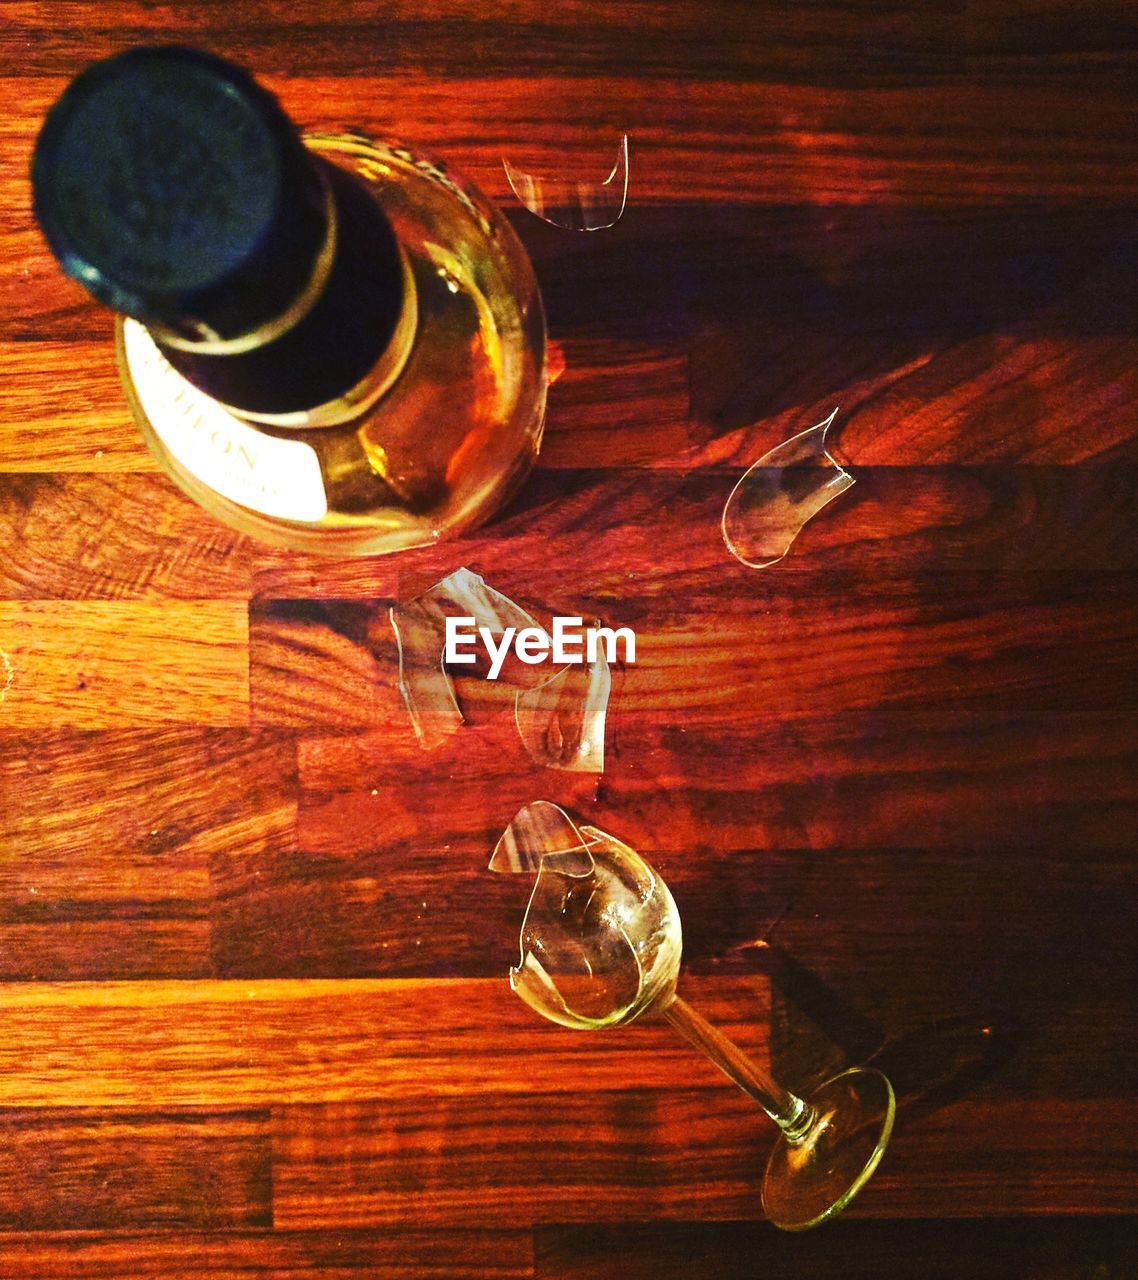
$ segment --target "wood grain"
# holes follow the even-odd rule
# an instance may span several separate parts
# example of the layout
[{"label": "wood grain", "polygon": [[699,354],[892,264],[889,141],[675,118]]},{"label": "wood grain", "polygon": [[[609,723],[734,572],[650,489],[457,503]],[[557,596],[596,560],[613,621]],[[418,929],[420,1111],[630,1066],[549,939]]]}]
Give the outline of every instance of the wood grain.
[{"label": "wood grain", "polygon": [[[612,625],[633,625],[639,633],[636,663],[625,672],[617,706],[629,725],[667,720],[689,729],[809,726],[840,717],[856,725],[879,713],[896,729],[912,711],[927,731],[959,730],[986,723],[1006,723],[1028,709],[1043,716],[1111,706],[1116,683],[1132,673],[1136,655],[1124,642],[1133,634],[1138,613],[1129,575],[959,573],[949,576],[885,579],[847,574],[836,591],[833,577],[819,568],[761,579],[741,568],[726,570],[720,581],[735,581],[739,594],[728,598],[711,587],[649,609],[632,594],[604,602],[562,597],[560,607],[588,613],[593,606]],[[258,603],[251,612],[251,687],[257,724],[398,730],[406,715],[397,691],[398,655],[386,616],[387,602],[281,602]],[[523,596],[504,575],[494,583],[508,595]],[[1095,660],[1071,670],[1075,648]],[[1089,636],[1076,624],[1094,619]]]},{"label": "wood grain", "polygon": [[4,1230],[171,1228],[214,1230],[266,1227],[271,1224],[270,1136],[267,1113],[176,1112],[164,1114],[100,1113],[44,1110],[0,1112],[0,1131],[3,1135],[0,1175],[4,1209],[0,1224]]},{"label": "wood grain", "polygon": [[[124,403],[118,413],[107,411],[118,395],[118,379],[107,325],[100,341],[85,352],[66,342],[7,342],[2,345],[4,369],[13,386],[4,395],[11,418],[5,423],[3,469],[9,473],[113,472],[154,470],[156,465],[140,439]],[[44,386],[50,386],[56,407],[47,419],[41,415]]]},{"label": "wood grain", "polygon": [[541,1227],[537,1234],[536,1275],[542,1280],[609,1280],[615,1257],[621,1259],[621,1274],[629,1280],[649,1280],[681,1274],[694,1280],[750,1280],[757,1274],[776,1274],[794,1280],[867,1280],[885,1274],[941,1280],[957,1280],[963,1258],[976,1280],[1082,1280],[1093,1275],[1127,1277],[1132,1266],[1135,1219],[1060,1218],[1033,1221],[1027,1231],[1017,1219],[958,1219],[940,1222],[837,1222],[830,1231],[789,1237],[760,1224],[718,1223],[683,1227],[670,1224],[575,1225],[571,1227]]},{"label": "wood grain", "polygon": [[[381,95],[366,78],[311,75],[298,66],[287,76],[261,73],[297,122],[317,128],[345,122],[441,152],[495,197],[509,193],[501,161],[505,151],[538,174],[604,156],[603,179],[621,132],[635,136],[637,192],[645,203],[673,198],[678,191],[696,199],[858,204],[1001,202],[1043,197],[1063,203],[1116,203],[1132,199],[1136,150],[1127,129],[1133,104],[1125,90],[1106,81],[1089,95],[1085,85],[1010,83],[952,74],[914,90],[896,87],[767,83],[746,78],[717,83],[667,75],[666,67],[647,77],[608,73],[544,77],[536,100],[534,79],[515,70],[471,82],[404,72],[385,77]],[[63,75],[0,84],[0,93],[22,98],[25,155],[36,123],[67,82]],[[26,190],[20,170],[9,160],[0,182],[17,197]],[[95,50],[86,51],[67,68],[77,72]]]},{"label": "wood grain", "polygon": [[[159,477],[12,479],[4,484],[11,503],[0,514],[6,540],[0,555],[0,590],[7,599],[188,597],[209,588],[214,598],[245,598],[251,590],[270,598],[398,598],[400,574],[417,589],[451,571],[460,555],[492,583],[523,582],[528,595],[552,608],[581,599],[603,601],[634,589],[642,597],[705,591],[724,573],[755,587],[763,580],[726,559],[717,520],[739,472],[702,468],[686,476],[594,470],[538,475],[503,519],[454,548],[409,553],[398,561],[325,560],[277,553],[230,536]],[[1134,471],[1121,463],[1086,466],[855,467],[856,485],[835,508],[808,525],[778,576],[815,567],[819,556],[842,573],[869,566],[889,577],[911,572],[1133,569],[1136,559],[1131,527],[1138,501]]]},{"label": "wood grain", "polygon": [[[641,14],[634,4],[606,2],[594,5],[575,0],[538,15],[508,0],[392,4],[380,23],[366,0],[343,4],[333,22],[321,4],[305,0],[284,12],[251,10],[237,27],[223,4],[199,4],[179,15],[187,37],[206,41],[237,38],[270,50],[275,43],[285,52],[306,52],[305,67],[342,75],[398,71],[412,48],[430,72],[481,78],[500,70],[523,70],[530,75],[577,74],[592,67],[610,73],[614,67],[633,77],[671,67],[715,79],[791,70],[796,60],[805,61],[816,74],[818,57],[835,56],[843,49],[855,49],[870,59],[864,72],[882,74],[922,50],[942,56],[950,49],[950,37],[961,33],[953,9],[937,3],[916,14],[899,5],[822,3],[800,12],[770,9],[746,15],[721,0],[697,16],[683,6],[656,5],[652,10],[654,40],[649,44],[635,39]],[[13,49],[32,43],[35,54],[16,65],[22,74],[71,71],[76,60],[106,55],[125,40],[141,41],[162,35],[169,18],[141,3],[121,4],[109,22],[105,9],[90,1],[68,4],[68,22],[47,21],[36,3],[11,3],[9,38]],[[722,33],[723,49],[704,43],[708,22]],[[376,45],[377,65],[363,62],[361,48]],[[384,41],[375,40],[380,25]]]},{"label": "wood grain", "polygon": [[[729,1087],[713,1094],[671,1090],[666,1101],[632,1091],[541,1099],[448,1098],[427,1106],[378,1104],[289,1110],[287,1131],[278,1138],[279,1170],[275,1187],[281,1224],[328,1226],[332,1221],[409,1223],[437,1213],[441,1222],[546,1222],[751,1218],[760,1215],[755,1193],[774,1132],[743,1095]],[[1068,1149],[1087,1120],[1084,1108],[1051,1100],[994,1107],[962,1104],[898,1131],[889,1160],[851,1214],[904,1215],[916,1195],[939,1196],[941,1214],[1135,1211],[1138,1163],[1129,1140],[1138,1112],[1133,1106],[1092,1123],[1095,1141],[1082,1165],[1067,1164],[1074,1174],[1041,1185],[1036,1171],[1049,1163],[1048,1153]],[[993,1130],[1005,1124],[1022,1130],[1016,1154],[1009,1158],[991,1138]],[[516,1136],[502,1144],[486,1142],[487,1133]],[[531,1145],[525,1137],[540,1126],[545,1140]],[[940,1170],[952,1170],[946,1186]]]},{"label": "wood grain", "polygon": [[134,1232],[130,1234],[38,1233],[0,1235],[0,1261],[30,1280],[140,1280],[157,1276],[165,1280],[259,1280],[268,1272],[299,1280],[469,1280],[470,1276],[494,1280],[525,1280],[533,1275],[533,1251],[529,1232],[497,1229],[387,1229],[377,1230],[338,1230],[325,1232],[258,1230],[218,1232]]},{"label": "wood grain", "polygon": [[[633,1079],[646,1089],[729,1088],[707,1062],[693,1054],[662,1024],[645,1024],[631,1034],[587,1038],[547,1024],[510,992],[504,975],[492,980],[255,981],[31,984],[0,986],[0,1107],[88,1106],[150,1108],[191,1107],[257,1108],[360,1099],[433,1099],[462,1094],[570,1094],[611,1088],[613,1080]],[[690,984],[705,1009],[753,1052],[764,1051],[766,983],[736,976]]]},{"label": "wood grain", "polygon": [[107,728],[170,723],[234,726],[247,723],[249,714],[248,621],[242,605],[210,601],[170,602],[157,611],[139,603],[101,601],[0,603],[0,644],[12,672],[3,705],[3,729]]},{"label": "wood grain", "polygon": [[[537,7],[508,0],[180,3],[7,0],[0,25],[0,983],[0,1275],[25,1280],[254,1280],[518,1280],[779,1275],[1123,1280],[1138,1254],[1136,911],[1138,617],[1137,20],[1119,0],[969,0],[963,3],[604,0]],[[114,369],[110,317],[57,269],[30,215],[29,156],[44,112],[81,65],[138,42],[195,42],[250,64],[303,124],[352,125],[426,146],[500,201],[532,258],[565,370],[550,392],[545,447],[533,477],[501,517],[460,541],[370,562],[290,554],[239,537],[180,495],[135,436]],[[543,795],[643,849],[672,887],[684,921],[685,993],[789,1084],[803,1087],[851,1062],[873,1061],[893,1078],[900,1106],[893,1146],[846,1221],[791,1239],[760,1223],[759,1182],[772,1131],[749,1101],[657,1023],[586,1037],[543,1023],[507,989],[528,883],[486,873],[489,849],[517,806]],[[402,705],[387,610],[464,563],[537,613],[595,613],[637,629],[638,661],[615,673],[603,779],[538,768],[521,748],[503,690],[459,682],[468,725],[437,753],[420,752]],[[756,573],[728,557],[718,529],[724,501],[745,466],[839,406],[830,443],[857,485],[806,527],[782,564]],[[604,177],[621,132],[630,133],[629,203],[615,228],[572,236],[519,207],[501,165]]]},{"label": "wood grain", "polygon": [[4,483],[6,502],[0,510],[3,550],[0,554],[0,593],[6,599],[49,600],[78,599],[117,600],[173,598],[246,601],[251,588],[254,557],[250,541],[236,538],[182,495],[164,476],[59,475],[8,477]]},{"label": "wood grain", "polygon": [[[492,1217],[499,1224],[631,1218],[741,1217],[755,1213],[754,1186],[761,1173],[770,1126],[747,1098],[734,1089],[689,1091],[673,1086],[666,1095],[630,1089],[506,1097],[478,1096],[290,1109],[275,1137],[277,1222],[286,1227],[327,1227],[334,1222],[407,1224],[428,1221],[477,1225]],[[741,1129],[755,1139],[746,1150],[736,1140]],[[542,1140],[532,1144],[528,1137],[540,1128]],[[487,1142],[488,1133],[506,1140]]]},{"label": "wood grain", "polygon": [[295,841],[295,750],[292,744],[241,730],[172,729],[90,732],[0,736],[0,882],[4,906],[0,910],[0,971],[6,979],[55,979],[109,977],[207,977],[211,971],[211,903],[222,898],[227,868],[260,857],[267,848],[292,848]]}]

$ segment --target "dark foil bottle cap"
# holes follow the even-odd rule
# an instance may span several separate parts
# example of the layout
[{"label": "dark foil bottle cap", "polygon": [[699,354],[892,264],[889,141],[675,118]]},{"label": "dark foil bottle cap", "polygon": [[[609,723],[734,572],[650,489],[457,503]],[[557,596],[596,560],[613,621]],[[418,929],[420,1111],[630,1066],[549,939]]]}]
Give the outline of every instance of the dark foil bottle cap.
[{"label": "dark foil bottle cap", "polygon": [[242,70],[211,54],[175,46],[137,49],[93,65],[75,79],[49,113],[38,139],[32,166],[35,214],[62,268],[115,310],[162,327],[188,340],[228,341],[255,331],[279,318],[308,284],[327,233],[326,201],[318,174],[295,129],[274,98]]}]

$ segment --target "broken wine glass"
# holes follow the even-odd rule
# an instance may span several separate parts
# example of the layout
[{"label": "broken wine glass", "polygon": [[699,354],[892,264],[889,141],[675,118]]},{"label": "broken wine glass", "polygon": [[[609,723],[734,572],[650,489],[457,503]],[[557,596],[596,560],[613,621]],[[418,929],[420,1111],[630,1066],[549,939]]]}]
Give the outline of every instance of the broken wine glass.
[{"label": "broken wine glass", "polygon": [[704,1054],[767,1113],[781,1134],[767,1163],[761,1199],[768,1218],[782,1229],[800,1231],[821,1224],[846,1207],[875,1170],[891,1134],[895,1107],[893,1091],[886,1077],[873,1069],[849,1069],[801,1098],[785,1090],[675,993],[683,944],[679,914],[666,884],[638,853],[613,836],[591,825],[577,826],[560,807],[540,800],[521,809],[497,844],[490,863],[491,871],[537,874],[521,931],[520,963],[510,971],[511,988],[539,1014],[574,1030],[620,1026],[648,1013],[660,1014],[682,1038]]}]

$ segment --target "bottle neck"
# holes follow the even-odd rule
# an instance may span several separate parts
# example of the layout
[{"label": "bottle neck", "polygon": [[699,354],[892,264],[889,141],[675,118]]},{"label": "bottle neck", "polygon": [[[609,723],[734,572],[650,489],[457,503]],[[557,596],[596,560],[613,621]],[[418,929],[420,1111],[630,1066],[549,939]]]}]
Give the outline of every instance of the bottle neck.
[{"label": "bottle neck", "polygon": [[314,161],[328,194],[328,230],[308,276],[288,307],[272,322],[217,349],[210,341],[171,342],[157,328],[150,329],[170,365],[234,414],[249,420],[287,428],[330,427],[361,415],[398,378],[413,345],[418,323],[415,285],[407,258],[384,212],[372,192],[355,177],[319,156],[319,140],[313,139]]},{"label": "bottle neck", "polygon": [[303,320],[325,291],[336,256],[340,218],[330,182],[322,169],[313,166],[322,194],[323,237],[314,257],[310,272],[298,291],[278,314],[264,321],[248,332],[229,338],[224,337],[202,320],[184,319],[179,329],[161,322],[149,322],[146,327],[161,346],[201,356],[223,356],[240,355],[264,346],[282,336]]}]

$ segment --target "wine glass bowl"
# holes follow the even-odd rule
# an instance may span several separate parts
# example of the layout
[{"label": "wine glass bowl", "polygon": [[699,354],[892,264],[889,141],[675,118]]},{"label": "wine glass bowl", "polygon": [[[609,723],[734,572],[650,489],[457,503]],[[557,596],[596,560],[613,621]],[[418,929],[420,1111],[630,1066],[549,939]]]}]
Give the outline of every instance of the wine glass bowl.
[{"label": "wine glass bowl", "polygon": [[542,859],[521,931],[521,959],[510,972],[511,987],[525,1002],[548,1019],[573,1029],[598,1029],[628,1022],[674,997],[682,947],[680,917],[665,883],[635,851],[614,837],[591,826],[573,827],[580,846]]}]

